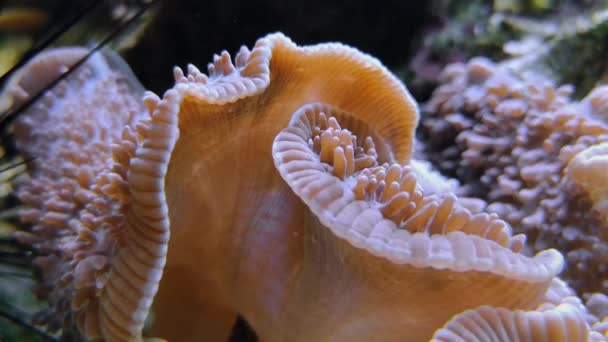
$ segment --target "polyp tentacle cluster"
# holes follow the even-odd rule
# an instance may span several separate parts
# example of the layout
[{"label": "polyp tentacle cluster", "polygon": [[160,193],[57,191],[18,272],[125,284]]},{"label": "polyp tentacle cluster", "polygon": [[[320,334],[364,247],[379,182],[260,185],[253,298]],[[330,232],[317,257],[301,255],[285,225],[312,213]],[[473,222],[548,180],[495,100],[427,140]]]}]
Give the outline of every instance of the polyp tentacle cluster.
[{"label": "polyp tentacle cluster", "polygon": [[580,293],[605,292],[608,281],[605,265],[608,261],[607,222],[603,217],[602,200],[606,182],[597,177],[602,158],[597,153],[608,139],[607,101],[608,87],[600,85],[581,101],[571,99],[572,87],[567,85],[557,87],[542,78],[524,79],[503,65],[493,63],[484,58],[475,58],[465,64],[454,64],[445,68],[442,81],[425,108],[429,111],[421,125],[422,131],[426,133],[424,154],[447,174],[461,180],[460,194],[483,198],[487,203],[487,210],[496,213],[520,232],[526,233],[532,251],[540,251],[551,245],[566,254],[567,266],[564,276]]},{"label": "polyp tentacle cluster", "polygon": [[[38,315],[37,322],[48,326],[51,331],[61,329],[64,337],[83,336],[89,340],[127,341],[141,338],[141,331],[162,274],[168,237],[168,222],[164,196],[162,163],[168,161],[168,155],[163,153],[163,146],[149,143],[159,136],[175,136],[174,128],[157,123],[163,119],[161,106],[147,121],[144,104],[141,100],[144,91],[123,61],[109,50],[91,55],[89,59],[18,117],[12,129],[17,147],[26,158],[30,158],[29,177],[19,180],[17,195],[29,208],[20,211],[21,219],[32,224],[30,232],[17,232],[18,239],[33,246],[40,255],[34,261],[42,270],[40,292],[50,303],[49,310]],[[86,55],[86,49],[68,48],[39,55],[22,70],[10,84],[13,90],[17,85],[21,91],[15,101],[24,101],[47,84],[35,83],[49,81],[49,73],[55,76]],[[40,75],[40,65],[51,65],[49,72]]]},{"label": "polyp tentacle cluster", "polygon": [[[278,135],[273,148],[275,163],[282,175],[307,204],[324,219],[335,220],[341,224],[352,223],[352,236],[342,232],[346,238],[355,241],[373,236],[380,238],[393,232],[402,235],[403,241],[407,241],[410,233],[414,236],[414,241],[434,236],[438,239],[421,242],[419,246],[410,245],[411,249],[399,257],[403,260],[409,256],[415,259],[417,252],[433,261],[433,252],[440,252],[435,255],[439,269],[445,258],[457,260],[458,248],[440,250],[452,241],[443,237],[454,233],[454,241],[459,241],[463,234],[482,237],[484,240],[475,240],[467,247],[478,248],[481,255],[492,252],[496,243],[496,249],[503,247],[518,253],[524,242],[521,235],[512,238],[509,226],[495,216],[482,213],[475,215],[456,205],[456,197],[451,194],[440,197],[434,195],[425,197],[408,168],[395,164],[378,166],[372,137],[364,138],[365,146],[352,146],[358,140],[347,130],[342,130],[334,117],[326,118],[328,113],[345,115],[326,105],[313,105],[303,107],[294,114],[290,127]],[[533,268],[530,274],[535,274],[539,279],[550,278],[559,272],[562,258],[554,251],[546,251],[545,257],[539,256],[538,270]],[[477,265],[498,272],[508,271],[514,265],[485,265],[489,261],[485,260]],[[310,147],[307,154],[295,143],[307,140]],[[330,166],[332,172],[327,172],[321,167],[311,164],[317,160]],[[348,167],[358,160],[364,160],[368,168]],[[480,246],[479,244],[486,239],[492,241],[492,246]],[[310,137],[295,135],[305,133],[309,130]],[[341,190],[342,182],[350,185]],[[350,151],[346,158],[344,151]],[[399,249],[399,242],[393,247]],[[311,128],[303,128],[306,123]],[[336,177],[342,181],[336,183]],[[457,254],[448,256],[452,252]]]}]

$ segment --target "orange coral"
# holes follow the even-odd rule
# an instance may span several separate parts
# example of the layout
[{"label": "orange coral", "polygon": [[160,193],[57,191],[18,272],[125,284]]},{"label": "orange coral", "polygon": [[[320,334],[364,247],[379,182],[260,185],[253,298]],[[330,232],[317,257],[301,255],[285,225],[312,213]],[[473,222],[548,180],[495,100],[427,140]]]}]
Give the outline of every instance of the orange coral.
[{"label": "orange coral", "polygon": [[[190,65],[186,76],[176,68],[176,84],[173,90],[181,96],[175,101],[165,98],[160,103],[173,103],[180,108],[171,114],[178,118],[180,135],[172,154],[165,182],[171,220],[172,239],[167,266],[156,304],[157,323],[154,331],[159,335],[179,340],[227,336],[238,311],[246,316],[260,334],[271,330],[272,321],[257,322],[250,312],[279,294],[289,274],[288,269],[296,267],[303,240],[294,238],[301,232],[289,230],[300,216],[301,206],[275,171],[270,153],[273,138],[288,123],[293,112],[307,102],[324,101],[357,112],[362,120],[382,119],[373,127],[384,132],[382,140],[376,143],[377,149],[402,162],[409,160],[417,117],[416,106],[403,86],[378,61],[342,44],[324,44],[300,48],[280,33],[259,40],[251,51],[243,47],[236,56],[234,66],[227,53],[217,56],[209,67],[209,76]],[[194,286],[190,295],[176,298],[175,293],[183,290],[185,282]],[[254,251],[270,249],[271,244],[281,244],[274,247],[276,255],[265,255]],[[190,312],[197,320],[184,320],[182,312]],[[239,291],[230,290],[240,284],[249,284]],[[192,251],[197,251],[196,258],[192,258]]]},{"label": "orange coral", "polygon": [[[601,337],[604,296],[590,298],[588,309],[572,298],[572,290],[555,276],[562,269],[563,258],[556,250],[545,250],[532,257],[522,254],[525,239],[494,213],[469,211],[473,205],[453,194],[454,183],[438,175],[423,161],[413,159],[414,131],[418,118],[417,106],[403,85],[375,59],[343,44],[322,44],[300,48],[280,33],[261,38],[252,50],[243,47],[232,62],[227,52],[215,57],[207,76],[193,66],[174,70],[176,85],[161,97],[149,93],[140,101],[141,90],[127,70],[107,66],[108,56],[97,56],[18,119],[13,129],[17,146],[25,156],[37,156],[30,167],[30,178],[22,180],[17,194],[34,209],[22,212],[22,218],[33,223],[30,233],[21,232],[18,237],[47,255],[39,259],[54,308],[44,317],[52,329],[64,323],[63,333],[115,341],[141,339],[142,324],[154,300],[153,333],[171,340],[226,340],[238,313],[244,317],[262,340],[429,339],[479,311],[482,318],[497,312],[526,318],[543,314],[551,324],[562,318],[568,329],[547,327],[549,333],[573,332],[589,338]],[[481,65],[470,79],[478,85],[493,69]]]},{"label": "orange coral", "polygon": [[[352,283],[350,293],[345,293],[353,313],[341,313],[343,327],[332,327],[337,332],[329,331],[317,337],[330,336],[338,341],[354,337],[346,332],[357,331],[357,338],[364,340],[372,339],[397,340],[402,337],[415,341],[428,339],[436,329],[452,316],[464,310],[484,305],[513,308],[532,308],[542,301],[554,275],[561,270],[561,256],[555,251],[546,251],[531,259],[519,254],[522,244],[521,236],[511,236],[510,227],[494,216],[481,213],[474,215],[457,204],[457,198],[451,194],[425,196],[410,168],[394,164],[376,165],[388,160],[381,155],[374,156],[373,136],[357,143],[368,132],[379,134],[359,123],[356,116],[325,105],[308,105],[296,112],[289,126],[277,136],[273,149],[275,163],[282,177],[309,208],[311,217],[304,220],[306,228],[303,233],[319,237],[317,242],[321,249],[337,250],[346,263],[328,260],[325,273],[339,273],[343,281]],[[383,316],[384,329],[381,333],[373,328],[366,328],[365,320],[372,320]],[[330,318],[337,314],[332,306],[315,308]],[[341,284],[323,283],[323,287],[330,291]],[[386,318],[392,310],[401,313],[390,319]],[[353,133],[341,127],[338,121],[347,127],[353,127]],[[328,135],[340,138],[336,145]],[[361,276],[367,281],[357,281]]]}]

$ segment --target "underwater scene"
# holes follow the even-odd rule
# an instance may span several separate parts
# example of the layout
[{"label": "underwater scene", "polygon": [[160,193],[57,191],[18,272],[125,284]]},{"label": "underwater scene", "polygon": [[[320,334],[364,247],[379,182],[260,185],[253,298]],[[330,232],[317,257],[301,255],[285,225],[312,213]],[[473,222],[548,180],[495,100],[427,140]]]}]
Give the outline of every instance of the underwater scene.
[{"label": "underwater scene", "polygon": [[47,0],[7,0],[0,2],[0,342],[41,341],[374,341],[497,342],[520,341],[608,341],[608,0],[529,0],[333,1]]}]

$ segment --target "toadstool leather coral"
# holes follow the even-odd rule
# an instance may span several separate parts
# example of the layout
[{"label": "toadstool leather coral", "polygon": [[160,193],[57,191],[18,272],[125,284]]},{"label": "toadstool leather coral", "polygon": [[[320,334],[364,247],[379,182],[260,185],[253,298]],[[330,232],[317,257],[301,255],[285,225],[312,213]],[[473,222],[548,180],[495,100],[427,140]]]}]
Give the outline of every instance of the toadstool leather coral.
[{"label": "toadstool leather coral", "polygon": [[[169,92],[176,95],[175,99],[164,97],[159,104],[173,103],[179,127],[179,138],[172,153],[165,182],[171,223],[172,241],[165,273],[155,305],[156,320],[154,334],[176,340],[216,337],[226,339],[237,313],[245,315],[261,338],[286,338],[308,329],[303,324],[292,330],[276,321],[298,313],[295,306],[288,308],[281,298],[289,294],[291,284],[297,284],[306,234],[298,226],[305,208],[289,189],[274,168],[271,147],[275,135],[288,124],[293,113],[304,104],[318,101],[331,103],[345,110],[357,112],[361,120],[376,121],[375,129],[383,131],[383,140],[378,142],[378,150],[401,162],[407,162],[411,155],[413,134],[418,119],[416,105],[404,88],[377,60],[341,44],[324,44],[300,48],[280,33],[259,40],[251,51],[243,47],[232,62],[225,51],[210,64],[208,77],[190,65],[187,76],[176,68],[176,86]],[[193,284],[188,296],[176,298],[175,293],[183,290],[185,284]],[[198,319],[184,320],[182,312],[188,312]]]},{"label": "toadstool leather coral", "polygon": [[[335,43],[300,47],[279,32],[260,39],[251,50],[243,47],[232,61],[227,51],[214,58],[206,75],[193,66],[174,70],[176,84],[161,97],[143,91],[133,83],[123,84],[113,68],[102,74],[94,59],[73,83],[67,83],[17,119],[13,130],[19,150],[26,156],[37,156],[30,168],[30,177],[20,180],[19,195],[33,209],[22,211],[22,218],[33,223],[31,231],[18,233],[20,239],[47,255],[38,261],[46,278],[43,285],[56,281],[62,285],[46,295],[54,305],[46,322],[62,321],[64,336],[113,341],[141,340],[143,322],[152,304],[154,315],[150,334],[173,341],[226,341],[238,314],[244,318],[262,341],[427,340],[462,333],[454,330],[464,320],[493,321],[482,329],[467,333],[485,336],[504,326],[492,319],[498,315],[508,320],[511,315],[525,320],[546,319],[548,336],[566,335],[600,339],[605,329],[599,314],[605,297],[595,297],[599,312],[588,310],[557,275],[564,265],[560,252],[548,248],[531,257],[523,253],[525,238],[494,213],[471,211],[452,190],[457,186],[430,169],[428,162],[414,158],[414,131],[418,121],[417,106],[403,85],[375,59],[351,47]],[[92,90],[78,99],[70,87],[87,85]],[[94,102],[102,92],[113,92],[108,101]],[[509,330],[508,334],[525,336],[526,331]],[[134,78],[123,69],[125,80]],[[107,65],[110,58],[97,57]],[[51,124],[56,130],[42,131]],[[85,143],[94,141],[90,151]]]},{"label": "toadstool leather coral", "polygon": [[493,214],[473,214],[457,203],[457,197],[448,193],[425,193],[408,164],[412,161],[413,129],[417,120],[416,107],[404,88],[377,61],[353,49],[335,43],[300,48],[282,35],[271,35],[258,41],[253,50],[242,49],[231,64],[227,53],[216,57],[206,76],[190,65],[188,75],[176,69],[176,86],[162,99],[157,99],[158,105],[174,106],[180,133],[169,163],[166,184],[172,236],[165,272],[155,304],[154,335],[177,339],[225,339],[237,313],[243,316],[262,340],[343,340],[353,339],[426,340],[454,314],[483,305],[530,311],[543,302],[553,278],[561,269],[562,255],[550,249],[531,259],[519,253],[523,245],[522,236],[512,236],[510,226]]},{"label": "toadstool leather coral", "polygon": [[[348,298],[349,311],[341,312],[330,306],[315,308],[330,317],[341,316],[342,324],[336,323],[320,336],[310,336],[313,340],[325,337],[337,340],[359,339],[368,341],[377,338],[389,341],[406,337],[414,342],[428,339],[439,326],[459,312],[485,304],[498,307],[517,308],[532,308],[542,301],[552,279],[561,269],[561,255],[552,249],[531,258],[521,255],[522,240],[511,235],[510,227],[496,217],[482,213],[474,215],[457,204],[457,199],[453,194],[425,196],[409,167],[397,164],[374,152],[374,136],[382,133],[357,122],[357,118],[328,106],[309,105],[296,112],[289,126],[277,136],[273,149],[275,163],[282,177],[309,208],[306,231],[319,250],[335,250],[337,260],[326,259],[327,268],[321,271],[321,280],[332,274],[339,274],[340,283],[319,283],[322,292],[336,293],[350,283],[351,292],[341,295]],[[347,127],[353,127],[353,133],[339,125],[340,121]],[[359,138],[371,133],[367,139]],[[304,299],[311,297],[303,292]]]}]

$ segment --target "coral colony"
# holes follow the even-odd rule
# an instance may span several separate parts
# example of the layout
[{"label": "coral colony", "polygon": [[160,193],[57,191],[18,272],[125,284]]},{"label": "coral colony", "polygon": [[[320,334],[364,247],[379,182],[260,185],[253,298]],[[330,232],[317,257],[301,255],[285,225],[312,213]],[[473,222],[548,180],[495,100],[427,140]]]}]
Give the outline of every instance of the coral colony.
[{"label": "coral colony", "polygon": [[[174,70],[175,85],[161,96],[145,92],[123,62],[109,51],[97,53],[17,118],[11,130],[19,153],[30,160],[27,174],[15,181],[16,194],[27,207],[19,213],[26,227],[16,235],[40,254],[35,263],[42,275],[37,291],[50,305],[36,317],[38,323],[68,339],[123,341],[141,340],[143,334],[173,341],[226,341],[239,314],[262,341],[366,340],[435,341],[508,340],[602,341],[608,334],[606,186],[608,88],[598,88],[580,102],[571,101],[568,86],[556,88],[539,80],[522,80],[484,59],[448,67],[420,122],[420,142],[413,136],[419,120],[418,107],[406,89],[379,61],[351,47],[334,43],[299,47],[279,32],[259,39],[251,51],[243,46],[233,60],[227,52],[215,57],[206,75],[194,66]],[[29,97],[45,78],[63,73],[81,50],[59,49],[35,57],[10,83],[2,96],[5,104],[14,105]],[[149,331],[142,328],[150,311],[155,315]]]}]

